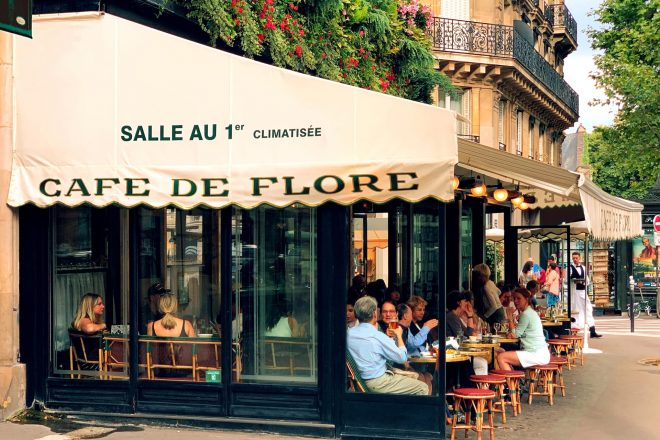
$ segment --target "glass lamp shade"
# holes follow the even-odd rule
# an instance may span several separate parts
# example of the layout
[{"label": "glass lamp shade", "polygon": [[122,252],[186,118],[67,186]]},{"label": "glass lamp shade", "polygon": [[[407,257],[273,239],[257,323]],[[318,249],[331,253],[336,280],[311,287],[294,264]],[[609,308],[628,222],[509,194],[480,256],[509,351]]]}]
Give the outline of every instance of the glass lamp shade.
[{"label": "glass lamp shade", "polygon": [[486,184],[481,183],[481,184],[476,186],[470,190],[472,195],[476,197],[482,197],[486,195],[487,193],[487,189],[485,185]]},{"label": "glass lamp shade", "polygon": [[456,176],[454,176],[452,180],[452,188],[454,191],[458,189],[459,185],[460,182],[458,177]]},{"label": "glass lamp shade", "polygon": [[507,200],[508,198],[508,192],[506,189],[502,188],[498,188],[494,191],[493,195],[494,199],[499,202],[503,202]]},{"label": "glass lamp shade", "polygon": [[520,204],[524,202],[524,198],[522,196],[518,196],[518,197],[511,199],[511,202],[514,207],[518,207]]},{"label": "glass lamp shade", "polygon": [[518,206],[519,209],[522,210],[527,210],[529,207],[528,203],[527,203],[523,201]]}]

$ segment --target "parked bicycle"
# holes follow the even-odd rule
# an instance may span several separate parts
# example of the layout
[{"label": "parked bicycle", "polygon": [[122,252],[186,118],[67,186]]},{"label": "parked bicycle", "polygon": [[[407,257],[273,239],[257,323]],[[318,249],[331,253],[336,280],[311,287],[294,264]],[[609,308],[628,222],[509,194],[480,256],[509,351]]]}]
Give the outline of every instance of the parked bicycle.
[{"label": "parked bicycle", "polygon": [[[647,316],[651,316],[652,303],[644,297],[643,292],[641,287],[637,286],[633,292],[634,295],[636,290],[639,295],[639,301],[633,302],[633,314],[635,318],[638,318],[643,310],[647,315]],[[630,305],[629,302],[626,306],[627,313],[630,314]]]}]

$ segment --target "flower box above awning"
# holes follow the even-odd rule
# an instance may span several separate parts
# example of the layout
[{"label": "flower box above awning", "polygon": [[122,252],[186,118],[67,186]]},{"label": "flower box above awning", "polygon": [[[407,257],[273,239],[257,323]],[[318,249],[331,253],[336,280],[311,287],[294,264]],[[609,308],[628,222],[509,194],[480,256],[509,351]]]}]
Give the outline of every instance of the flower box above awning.
[{"label": "flower box above awning", "polygon": [[12,207],[30,203],[43,207],[55,204],[74,206],[81,204],[161,207],[172,204],[184,208],[199,206],[221,207],[230,204],[251,207],[264,203],[279,207],[297,203],[313,206],[332,201],[347,205],[363,198],[377,203],[396,198],[415,202],[429,197],[445,201],[453,200],[451,181],[457,152],[454,115],[442,109],[301,74],[242,58],[106,14],[34,17],[33,40],[15,41],[16,140],[8,202]]}]

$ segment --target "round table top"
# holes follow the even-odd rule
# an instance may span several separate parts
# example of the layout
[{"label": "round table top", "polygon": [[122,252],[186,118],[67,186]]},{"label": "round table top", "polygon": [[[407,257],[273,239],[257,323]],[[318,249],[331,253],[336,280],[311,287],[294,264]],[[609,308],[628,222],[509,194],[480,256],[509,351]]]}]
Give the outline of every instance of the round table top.
[{"label": "round table top", "polygon": [[564,321],[554,321],[542,320],[542,324],[544,327],[561,326],[562,326]]},{"label": "round table top", "polygon": [[447,354],[446,357],[446,363],[459,362],[468,361],[470,357],[463,354]]},{"label": "round table top", "polygon": [[495,348],[500,346],[499,341],[498,343],[494,343],[474,342],[469,341],[471,342],[466,341],[461,345],[465,347],[484,348]]},{"label": "round table top", "polygon": [[486,350],[477,349],[469,350],[461,350],[459,347],[458,353],[461,355],[469,356],[474,357],[478,357],[489,356],[490,354],[490,350],[486,349]]},{"label": "round table top", "polygon": [[503,337],[499,338],[499,340],[500,343],[517,343],[519,342],[519,338],[514,338]]},{"label": "round table top", "polygon": [[435,363],[436,361],[436,357],[434,356],[421,356],[419,357],[410,357],[408,358],[408,362],[413,363]]}]

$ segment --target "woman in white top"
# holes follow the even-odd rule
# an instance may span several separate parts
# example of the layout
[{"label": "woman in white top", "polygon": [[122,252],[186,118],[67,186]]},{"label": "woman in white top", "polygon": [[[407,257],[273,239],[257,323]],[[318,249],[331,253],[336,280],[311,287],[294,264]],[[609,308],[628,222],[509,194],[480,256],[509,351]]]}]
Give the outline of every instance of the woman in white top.
[{"label": "woman in white top", "polygon": [[297,336],[297,322],[289,312],[286,301],[282,295],[276,295],[266,317],[266,330],[264,334],[267,337],[290,337]]}]

